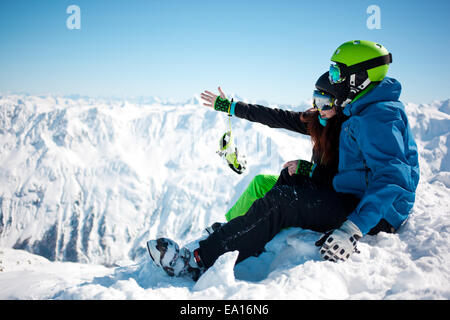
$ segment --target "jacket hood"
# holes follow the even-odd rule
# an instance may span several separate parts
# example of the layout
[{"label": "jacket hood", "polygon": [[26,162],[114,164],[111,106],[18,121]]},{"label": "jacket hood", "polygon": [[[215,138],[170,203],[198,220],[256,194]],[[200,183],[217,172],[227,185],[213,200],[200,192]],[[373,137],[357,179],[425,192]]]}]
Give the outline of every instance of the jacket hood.
[{"label": "jacket hood", "polygon": [[350,103],[346,105],[343,111],[345,115],[349,116],[360,113],[364,109],[369,105],[377,102],[386,101],[398,101],[401,93],[401,84],[397,80],[393,78],[385,77],[382,81],[371,90],[362,97],[354,102]]}]

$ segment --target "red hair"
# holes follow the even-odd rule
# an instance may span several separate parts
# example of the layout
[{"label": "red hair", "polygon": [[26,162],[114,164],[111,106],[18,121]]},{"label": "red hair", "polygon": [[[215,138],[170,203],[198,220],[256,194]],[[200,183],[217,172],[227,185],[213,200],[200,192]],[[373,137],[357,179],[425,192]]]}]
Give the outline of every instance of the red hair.
[{"label": "red hair", "polygon": [[327,120],[327,124],[325,127],[320,124],[318,117],[319,115],[318,110],[311,108],[301,114],[301,121],[305,123],[313,145],[313,161],[319,164],[337,168],[339,159],[339,138],[342,121],[342,117],[338,114]]}]

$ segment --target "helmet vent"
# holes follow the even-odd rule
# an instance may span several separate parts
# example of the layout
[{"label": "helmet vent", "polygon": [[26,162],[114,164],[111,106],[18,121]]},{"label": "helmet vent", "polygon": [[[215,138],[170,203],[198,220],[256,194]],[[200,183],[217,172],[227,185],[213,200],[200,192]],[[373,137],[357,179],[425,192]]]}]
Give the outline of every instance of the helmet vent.
[{"label": "helmet vent", "polygon": [[355,45],[359,45],[360,44],[360,40],[354,40],[353,43]]},{"label": "helmet vent", "polygon": [[382,45],[381,45],[377,43],[374,45],[376,46],[381,49],[382,49]]}]

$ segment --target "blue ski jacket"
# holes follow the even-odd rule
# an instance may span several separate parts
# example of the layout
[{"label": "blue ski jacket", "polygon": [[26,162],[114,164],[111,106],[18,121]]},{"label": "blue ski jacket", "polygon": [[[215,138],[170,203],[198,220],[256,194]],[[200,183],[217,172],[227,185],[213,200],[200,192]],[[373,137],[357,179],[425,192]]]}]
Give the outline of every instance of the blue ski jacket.
[{"label": "blue ski jacket", "polygon": [[404,105],[398,100],[401,92],[401,85],[397,80],[387,77],[361,98],[347,105],[342,112],[350,118],[343,123],[340,135],[339,156],[339,170],[333,181],[334,188],[338,192],[355,194],[361,200],[356,209],[347,218],[357,225],[363,234],[367,234],[383,218],[388,221],[396,230],[406,220],[415,200],[415,191],[419,181],[419,168],[417,147],[405,113]]}]

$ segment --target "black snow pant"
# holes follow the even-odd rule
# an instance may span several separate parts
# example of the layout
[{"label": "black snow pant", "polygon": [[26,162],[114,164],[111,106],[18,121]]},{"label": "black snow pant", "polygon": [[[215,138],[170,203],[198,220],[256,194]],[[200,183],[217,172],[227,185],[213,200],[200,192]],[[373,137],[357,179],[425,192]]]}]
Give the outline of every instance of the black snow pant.
[{"label": "black snow pant", "polygon": [[311,179],[297,175],[290,176],[285,168],[281,173],[280,178],[272,189],[266,193],[264,197],[255,201],[245,215],[237,217],[225,224],[206,239],[199,242],[199,255],[206,269],[212,266],[217,258],[226,252],[238,250],[239,254],[236,264],[262,250],[267,243],[284,228],[293,227],[298,227],[319,232],[325,232],[339,227],[356,207],[360,200],[354,196],[337,192],[330,186],[321,186],[314,183]]}]

